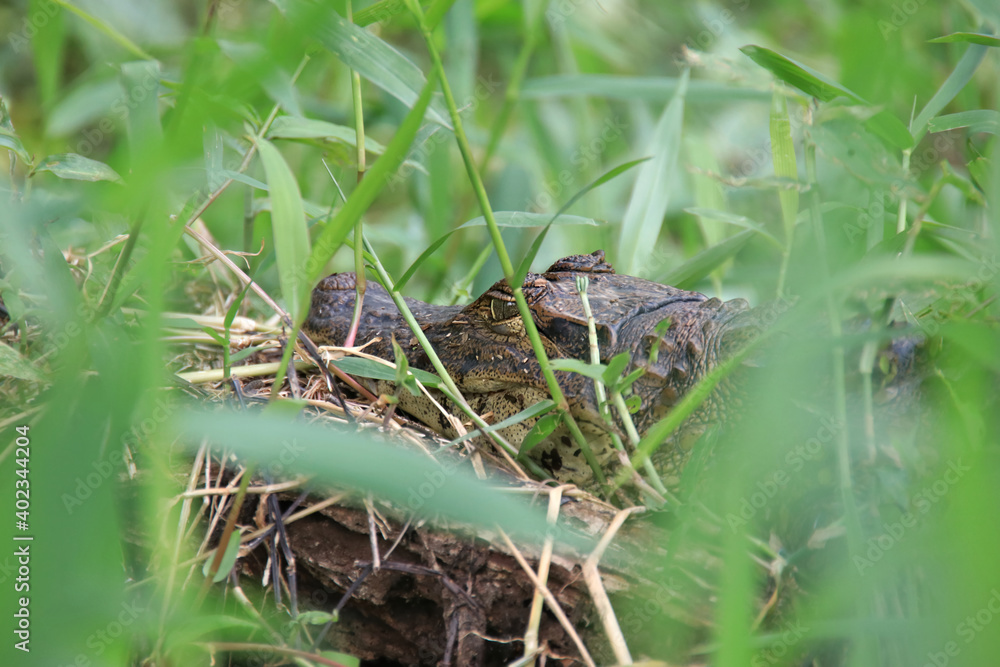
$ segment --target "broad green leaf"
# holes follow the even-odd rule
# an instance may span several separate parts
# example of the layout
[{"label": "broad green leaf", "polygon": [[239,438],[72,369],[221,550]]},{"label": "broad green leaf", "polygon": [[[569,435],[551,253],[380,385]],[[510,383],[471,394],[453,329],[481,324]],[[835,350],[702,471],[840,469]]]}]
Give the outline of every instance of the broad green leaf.
[{"label": "broad green leaf", "polygon": [[[734,214],[728,212],[696,207],[683,209],[688,213],[702,218],[719,221],[755,231],[773,244],[779,249],[783,250],[784,246],[778,239],[765,229],[763,225],[745,216]],[[792,223],[792,227],[795,223],[794,218]]]},{"label": "broad green leaf", "polygon": [[773,74],[781,80],[797,88],[810,96],[826,102],[841,96],[859,102],[863,102],[862,98],[853,92],[827,76],[803,64],[767,48],[754,45],[748,45],[739,49],[759,65]]},{"label": "broad green leaf", "polygon": [[593,364],[576,359],[566,358],[550,359],[550,366],[555,370],[577,373],[596,380],[603,380],[603,376],[608,367],[603,364]]},{"label": "broad green leaf", "polygon": [[513,284],[521,284],[530,268],[549,230],[556,220],[577,201],[588,192],[620,175],[635,166],[651,158],[646,157],[627,162],[608,171],[574,194],[552,217],[535,239],[525,256],[514,272]]},{"label": "broad green leaf", "polygon": [[611,386],[617,384],[620,379],[622,373],[628,365],[631,359],[631,354],[628,352],[622,352],[611,359],[608,363],[603,373],[601,378],[606,385]]},{"label": "broad green leaf", "polygon": [[301,323],[307,312],[311,284],[303,269],[310,254],[308,231],[302,199],[298,184],[288,165],[278,149],[266,139],[260,139],[257,145],[268,183],[272,208],[272,230],[280,283],[282,292],[294,323]]},{"label": "broad green leaf", "polygon": [[[378,441],[363,433],[338,425],[327,426],[245,413],[185,410],[178,426],[193,452],[204,438],[233,451],[237,456],[257,462],[261,469],[278,460],[288,475],[303,474],[310,476],[313,487],[338,486],[368,492],[425,517],[439,517],[487,527],[499,526],[517,536],[540,543],[549,532],[544,514],[520,498],[489,487],[467,470],[454,464],[444,466],[428,458],[424,453]],[[579,545],[590,542],[563,531],[564,539]]]},{"label": "broad green leaf", "polygon": [[[295,21],[306,33],[311,35],[346,65],[411,108],[416,104],[420,93],[427,82],[421,70],[410,60],[389,44],[363,28],[347,21],[330,7],[311,3],[296,3],[292,15]],[[451,129],[447,111],[439,104],[432,104],[430,114],[434,122]]]},{"label": "broad green leaf", "polygon": [[6,376],[13,377],[33,382],[40,382],[45,381],[43,377],[29,361],[23,357],[14,349],[4,343],[0,343],[0,376]]},{"label": "broad green leaf", "polygon": [[[522,99],[540,99],[552,97],[583,96],[630,100],[642,100],[654,102],[667,102],[675,96],[682,78],[660,77],[637,77],[603,74],[579,74],[541,77],[526,80],[521,93]],[[692,104],[707,103],[719,103],[728,104],[738,100],[767,101],[771,95],[769,91],[740,87],[708,81],[695,80],[688,83],[686,97],[687,102]]]},{"label": "broad green leaf", "polygon": [[912,124],[912,135],[917,143],[926,132],[929,121],[937,115],[948,103],[952,101],[971,79],[987,52],[987,47],[973,43],[966,51],[953,71],[931,99],[914,120]]},{"label": "broad green leaf", "polygon": [[413,376],[409,374],[409,363],[404,351],[393,336],[391,341],[394,355],[394,359],[396,366],[394,380],[397,385],[401,385],[407,389],[413,396],[420,396],[420,390],[415,381]]},{"label": "broad green leaf", "polygon": [[27,165],[31,166],[32,160],[15,131],[7,108],[2,98],[0,98],[0,146],[14,152]]},{"label": "broad green leaf", "polygon": [[526,456],[533,449],[555,431],[556,427],[560,424],[563,418],[562,413],[546,414],[540,418],[525,437],[518,450],[518,457]]},{"label": "broad green leaf", "polygon": [[31,176],[38,172],[48,171],[60,178],[71,180],[94,181],[110,181],[122,183],[120,176],[109,166],[101,162],[73,153],[60,154],[50,155],[40,161],[31,171]]},{"label": "broad green leaf", "polygon": [[696,283],[729,258],[735,256],[757,231],[748,229],[733,236],[718,244],[699,253],[680,266],[663,274],[656,281],[683,289],[692,289]]},{"label": "broad green leaf", "polygon": [[1000,38],[994,35],[988,34],[968,32],[958,32],[935,38],[928,40],[929,43],[943,43],[964,42],[992,47],[1000,47]]},{"label": "broad green leaf", "polygon": [[[240,541],[242,533],[242,529],[236,528],[231,534],[218,569],[212,579],[212,583],[217,583],[226,579],[233,568],[239,555]],[[214,562],[214,558],[209,558],[204,562],[202,570],[205,577],[209,576],[212,563]]]},{"label": "broad green leaf", "polygon": [[670,191],[677,179],[677,161],[681,144],[686,86],[690,72],[686,70],[675,95],[666,106],[653,132],[648,146],[655,156],[641,167],[622,221],[618,258],[623,273],[633,273],[648,251],[655,246],[668,205]]},{"label": "broad green leaf", "polygon": [[[852,91],[819,72],[803,64],[769,49],[753,45],[748,45],[741,48],[743,53],[781,80],[822,101],[829,101],[839,97],[844,97],[854,102],[868,106],[874,106]],[[903,149],[910,147],[915,143],[906,127],[897,119],[886,111],[880,111],[870,118],[866,124],[871,130],[896,147]]]},{"label": "broad green leaf", "polygon": [[[391,367],[373,360],[359,357],[349,356],[333,361],[333,365],[349,375],[396,382],[397,378],[396,370]],[[426,386],[435,388],[441,385],[441,380],[436,375],[419,369],[409,368],[408,372]]]},{"label": "broad green leaf", "polygon": [[993,110],[982,109],[955,113],[936,117],[930,120],[927,127],[929,132],[941,132],[959,128],[968,127],[970,132],[985,132],[996,135],[1000,135],[1000,112]]},{"label": "broad green leaf", "polygon": [[[286,115],[275,118],[267,134],[267,138],[298,139],[333,139],[355,147],[357,142],[355,130],[352,128],[319,120]],[[377,154],[382,154],[386,147],[366,135],[365,140],[365,150]]]},{"label": "broad green leaf", "polygon": [[308,284],[313,285],[318,281],[326,263],[341,245],[348,233],[386,185],[405,157],[419,128],[437,82],[436,75],[433,71],[418,101],[410,111],[386,148],[385,153],[375,162],[338,212],[335,218],[325,225],[317,239],[308,261]]}]

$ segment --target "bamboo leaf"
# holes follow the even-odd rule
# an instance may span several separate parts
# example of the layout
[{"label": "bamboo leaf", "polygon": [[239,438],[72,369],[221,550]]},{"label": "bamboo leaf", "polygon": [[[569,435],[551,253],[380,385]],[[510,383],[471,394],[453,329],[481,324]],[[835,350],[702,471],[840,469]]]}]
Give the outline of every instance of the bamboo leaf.
[{"label": "bamboo leaf", "polygon": [[953,71],[931,99],[914,120],[912,126],[912,135],[917,142],[921,139],[927,130],[927,125],[948,103],[952,101],[969,82],[987,52],[987,47],[973,43],[966,51]]},{"label": "bamboo leaf", "polygon": [[[363,28],[346,20],[331,8],[311,3],[297,3],[293,17],[299,25],[346,65],[412,109],[427,82],[421,70],[405,56],[389,44]],[[440,104],[431,104],[430,116],[435,122],[452,130],[446,112]]]},{"label": "bamboo leaf", "polygon": [[101,162],[73,153],[66,153],[46,156],[32,169],[31,174],[47,171],[62,179],[88,181],[111,181],[119,183],[123,182],[120,176],[109,166]]},{"label": "bamboo leaf", "polygon": [[679,267],[668,272],[656,280],[683,289],[692,289],[695,284],[728,259],[736,255],[757,231],[748,229],[733,236],[720,243],[705,250],[694,256]]},{"label": "bamboo leaf", "polygon": [[[748,45],[739,49],[748,57],[783,81],[822,101],[829,101],[839,97],[844,97],[854,102],[868,106],[874,106],[857,94],[821,73],[805,65],[772,50],[754,45]],[[912,146],[914,141],[906,127],[897,119],[886,111],[880,111],[872,116],[866,123],[871,130],[896,147],[904,149]]]},{"label": "bamboo leaf", "polygon": [[964,42],[991,47],[1000,47],[1000,38],[994,35],[981,33],[965,32],[956,32],[951,34],[935,38],[928,40],[929,43],[945,43]]},{"label": "bamboo leaf", "polygon": [[294,323],[299,324],[306,315],[311,285],[302,269],[310,255],[308,231],[302,199],[297,181],[278,149],[265,138],[258,141],[258,149],[268,182],[272,209],[272,223],[274,244],[281,288]]},{"label": "bamboo leaf", "polygon": [[646,250],[655,247],[669,200],[669,192],[676,179],[676,166],[681,143],[685,94],[689,74],[686,70],[675,95],[666,106],[655,128],[650,144],[655,153],[654,158],[641,167],[627,208],[622,223],[618,259],[624,273],[633,273]]},{"label": "bamboo leaf", "polygon": [[955,113],[937,117],[930,120],[927,128],[929,132],[941,132],[959,128],[968,127],[970,132],[985,132],[996,135],[1000,135],[1000,112],[993,110],[982,109]]}]

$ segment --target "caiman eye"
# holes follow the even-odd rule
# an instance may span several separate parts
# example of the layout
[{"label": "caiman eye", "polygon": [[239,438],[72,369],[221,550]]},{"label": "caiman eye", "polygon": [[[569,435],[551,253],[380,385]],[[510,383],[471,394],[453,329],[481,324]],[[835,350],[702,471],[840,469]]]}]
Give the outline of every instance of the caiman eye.
[{"label": "caiman eye", "polygon": [[511,335],[520,331],[522,325],[519,316],[519,311],[516,302],[497,298],[490,299],[490,320],[488,323],[490,327],[494,332],[507,335]]}]

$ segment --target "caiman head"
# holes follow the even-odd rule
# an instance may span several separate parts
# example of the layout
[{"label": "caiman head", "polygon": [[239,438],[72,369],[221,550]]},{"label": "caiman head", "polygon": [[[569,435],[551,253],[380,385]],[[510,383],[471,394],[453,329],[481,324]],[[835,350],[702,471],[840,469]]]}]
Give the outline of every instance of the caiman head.
[{"label": "caiman head", "polygon": [[[529,273],[521,286],[548,357],[591,361],[587,320],[575,278],[588,277],[587,295],[595,322],[600,359],[603,364],[625,351],[630,359],[624,374],[643,369],[630,391],[640,400],[632,419],[640,434],[663,415],[701,378],[760,332],[763,319],[741,299],[725,301],[630,276],[617,275],[600,250],[588,255],[575,255],[558,260],[542,274]],[[494,424],[550,396],[509,285],[502,279],[465,308],[429,305],[409,298],[405,300],[442,362],[473,409]],[[383,287],[368,283],[357,345],[376,339],[365,351],[392,361],[392,336],[401,345],[411,366],[434,373],[432,365]],[[345,273],[326,277],[313,292],[311,309],[303,329],[319,343],[342,345],[354,314],[355,274]],[[610,444],[609,428],[600,416],[593,379],[574,373],[557,370],[556,377],[605,474],[611,474],[620,461]],[[675,482],[688,447],[701,426],[720,419],[723,403],[728,408],[740,399],[736,394],[722,395],[725,385],[688,420],[682,435],[661,446],[653,460],[667,483]],[[586,486],[592,484],[592,471],[566,430],[559,429],[531,451],[531,455],[558,479]],[[454,431],[430,400],[400,391],[400,407],[444,435],[455,436]],[[523,440],[535,421],[531,420],[500,431],[515,447]],[[610,428],[624,432],[621,420],[616,417]],[[393,390],[384,383],[372,388],[384,392]]]}]

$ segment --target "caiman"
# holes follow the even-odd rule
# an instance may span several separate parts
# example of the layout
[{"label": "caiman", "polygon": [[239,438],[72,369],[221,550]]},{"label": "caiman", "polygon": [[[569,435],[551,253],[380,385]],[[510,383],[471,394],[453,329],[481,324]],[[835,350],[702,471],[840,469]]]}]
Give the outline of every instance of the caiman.
[{"label": "caiman", "polygon": [[[641,368],[643,372],[631,389],[641,402],[632,417],[639,434],[661,418],[705,374],[755,337],[774,316],[773,307],[750,308],[744,299],[725,301],[615,272],[601,249],[589,255],[574,255],[558,260],[541,274],[527,273],[522,288],[548,357],[590,361],[588,326],[575,278],[585,275],[589,280],[587,294],[595,322],[601,362],[605,364],[621,351],[630,354],[625,374]],[[436,306],[406,297],[407,305],[471,408],[495,424],[550,396],[508,283],[502,279],[468,306]],[[400,344],[411,367],[434,373],[431,363],[384,288],[368,282],[356,344],[370,343],[364,351],[389,360],[394,358],[392,338]],[[356,274],[339,272],[323,279],[314,291],[304,330],[318,343],[343,345],[354,311]],[[599,409],[593,380],[578,373],[555,371],[573,415],[606,475],[614,472],[621,463]],[[732,382],[724,382],[686,422],[683,430],[653,456],[653,463],[668,486],[675,483],[690,446],[706,425],[719,419],[719,413],[741,400]],[[530,453],[555,479],[593,488],[593,471],[565,427],[559,427]],[[450,422],[427,397],[398,392],[400,408],[447,437],[457,436]],[[499,431],[512,445],[519,446],[536,421],[531,419]],[[371,382],[370,387],[385,394],[392,386]],[[437,395],[458,416],[458,409]],[[613,428],[622,430],[622,422],[616,418]]]}]

